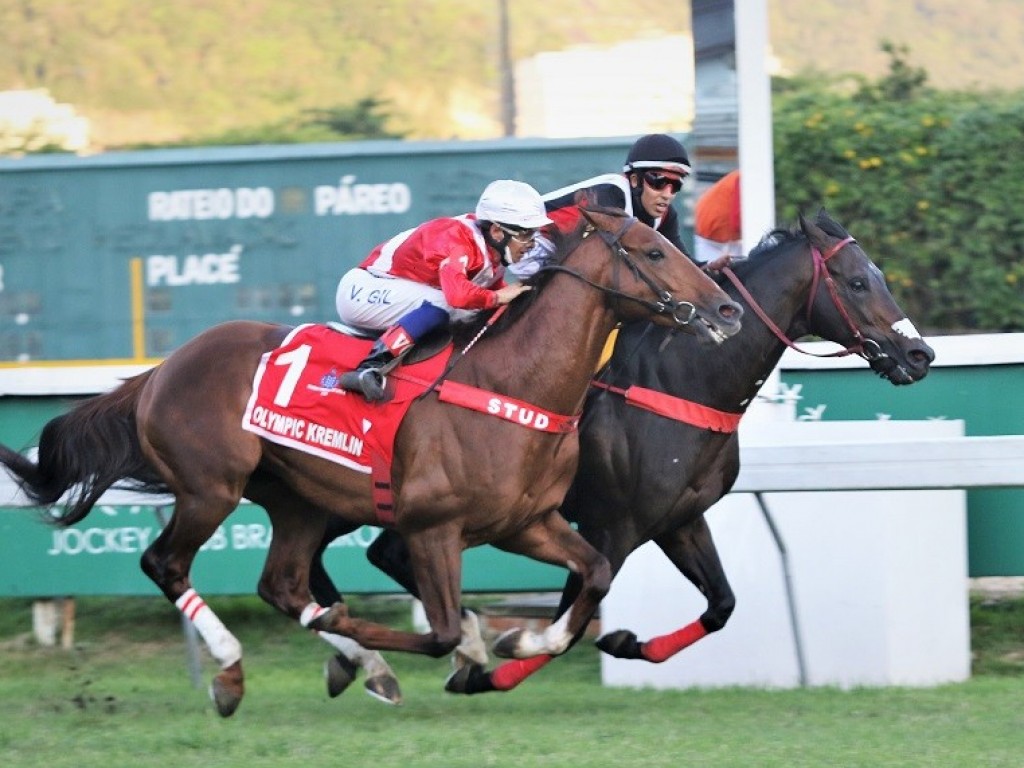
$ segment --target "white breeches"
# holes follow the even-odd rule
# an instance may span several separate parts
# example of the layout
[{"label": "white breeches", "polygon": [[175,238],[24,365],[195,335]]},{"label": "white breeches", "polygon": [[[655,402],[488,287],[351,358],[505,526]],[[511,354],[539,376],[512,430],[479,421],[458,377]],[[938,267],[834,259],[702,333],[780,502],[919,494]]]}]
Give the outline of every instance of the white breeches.
[{"label": "white breeches", "polygon": [[464,316],[464,311],[451,308],[447,303],[443,293],[440,289],[402,278],[376,276],[361,268],[353,268],[340,279],[336,295],[336,307],[340,320],[347,325],[370,330],[384,330],[392,325],[408,312],[419,307],[425,301],[448,312],[452,320]]}]

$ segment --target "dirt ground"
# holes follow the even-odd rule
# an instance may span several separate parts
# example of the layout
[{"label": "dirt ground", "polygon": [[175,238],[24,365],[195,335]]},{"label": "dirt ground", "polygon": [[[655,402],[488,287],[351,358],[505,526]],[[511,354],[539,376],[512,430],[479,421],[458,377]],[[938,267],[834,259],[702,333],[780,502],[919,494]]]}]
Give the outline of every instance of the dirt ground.
[{"label": "dirt ground", "polygon": [[969,586],[971,593],[986,598],[1018,597],[1024,594],[1024,577],[986,577],[969,579]]}]

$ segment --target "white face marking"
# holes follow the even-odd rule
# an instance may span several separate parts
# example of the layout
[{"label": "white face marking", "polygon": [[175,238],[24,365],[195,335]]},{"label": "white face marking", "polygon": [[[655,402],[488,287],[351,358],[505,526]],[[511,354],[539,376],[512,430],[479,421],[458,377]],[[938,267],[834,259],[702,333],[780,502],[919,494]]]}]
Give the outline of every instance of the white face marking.
[{"label": "white face marking", "polygon": [[920,335],[911,321],[907,318],[903,318],[895,323],[891,326],[893,330],[907,338],[914,339],[921,339]]}]

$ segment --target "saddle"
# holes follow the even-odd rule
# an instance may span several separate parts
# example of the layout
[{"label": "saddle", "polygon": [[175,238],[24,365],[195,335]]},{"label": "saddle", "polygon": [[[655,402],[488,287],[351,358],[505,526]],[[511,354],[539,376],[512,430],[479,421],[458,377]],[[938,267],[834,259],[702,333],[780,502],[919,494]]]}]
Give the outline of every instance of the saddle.
[{"label": "saddle", "polygon": [[[395,363],[409,365],[414,365],[431,358],[445,350],[452,341],[452,335],[447,328],[433,330],[424,338],[398,357]],[[338,322],[330,322],[325,325],[338,333],[354,338],[373,341],[379,336],[380,332],[343,324]],[[389,367],[389,371],[394,369]]]}]

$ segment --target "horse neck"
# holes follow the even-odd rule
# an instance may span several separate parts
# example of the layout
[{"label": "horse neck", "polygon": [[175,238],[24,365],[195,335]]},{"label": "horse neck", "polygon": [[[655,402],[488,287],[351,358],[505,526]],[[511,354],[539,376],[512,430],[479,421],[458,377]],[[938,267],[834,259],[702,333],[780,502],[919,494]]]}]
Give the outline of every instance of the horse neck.
[{"label": "horse neck", "polygon": [[[732,297],[745,307],[741,332],[714,348],[702,346],[692,337],[682,335],[662,348],[664,334],[648,332],[630,367],[636,377],[631,383],[654,388],[682,398],[730,412],[744,412],[763,382],[776,366],[786,347],[747,304],[730,283],[725,286]],[[804,314],[813,276],[813,264],[806,244],[799,242],[780,247],[788,249],[743,270],[742,282],[753,298],[778,327],[791,339],[805,334]],[[626,343],[620,352],[628,355],[630,351]]]},{"label": "horse neck", "polygon": [[493,339],[482,338],[477,349],[470,351],[465,359],[468,364],[462,372],[456,366],[453,377],[533,404],[558,413],[570,414],[578,411],[606,340],[615,323],[614,314],[605,304],[604,295],[598,290],[569,275],[559,273],[552,276],[551,281],[516,322]]}]

